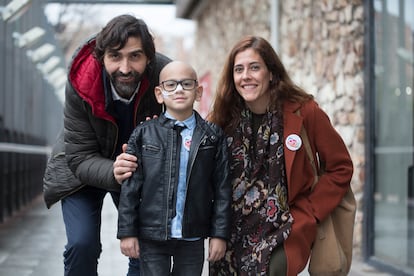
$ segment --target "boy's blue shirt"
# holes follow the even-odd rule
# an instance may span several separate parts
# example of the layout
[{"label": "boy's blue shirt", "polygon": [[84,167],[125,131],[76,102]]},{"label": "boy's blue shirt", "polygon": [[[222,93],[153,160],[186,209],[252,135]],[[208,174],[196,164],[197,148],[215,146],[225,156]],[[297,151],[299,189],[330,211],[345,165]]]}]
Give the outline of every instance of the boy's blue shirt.
[{"label": "boy's blue shirt", "polygon": [[[189,147],[185,145],[188,141],[189,138],[191,142],[194,129],[196,125],[196,121],[194,112],[189,118],[181,122],[178,119],[175,124],[181,126],[186,126],[181,132],[182,141],[180,149],[180,159],[179,176],[177,190],[176,212],[176,216],[172,219],[171,224],[171,238],[182,238],[182,222],[187,186],[186,188],[187,171],[187,167],[189,156]],[[165,116],[170,119],[177,120],[166,111]]]}]

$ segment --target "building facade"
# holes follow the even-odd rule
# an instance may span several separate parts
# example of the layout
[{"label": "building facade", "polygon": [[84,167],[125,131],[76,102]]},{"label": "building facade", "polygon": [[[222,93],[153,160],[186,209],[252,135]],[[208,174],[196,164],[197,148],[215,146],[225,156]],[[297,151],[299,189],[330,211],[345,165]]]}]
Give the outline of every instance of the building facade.
[{"label": "building facade", "polygon": [[[256,0],[223,1],[217,0],[177,0],[177,16],[195,20],[197,25],[192,62],[209,87],[207,97],[213,98],[216,83],[228,51],[244,35],[251,34],[262,36],[270,41],[278,53],[294,81],[307,91],[313,94],[320,105],[327,113],[348,147],[354,163],[354,174],[351,184],[357,199],[358,207],[355,224],[354,243],[355,256],[383,271],[398,275],[414,275],[414,121],[413,83],[414,79],[413,63],[414,43],[414,0],[300,0],[294,1]],[[203,104],[201,113],[206,114],[210,104]]]}]

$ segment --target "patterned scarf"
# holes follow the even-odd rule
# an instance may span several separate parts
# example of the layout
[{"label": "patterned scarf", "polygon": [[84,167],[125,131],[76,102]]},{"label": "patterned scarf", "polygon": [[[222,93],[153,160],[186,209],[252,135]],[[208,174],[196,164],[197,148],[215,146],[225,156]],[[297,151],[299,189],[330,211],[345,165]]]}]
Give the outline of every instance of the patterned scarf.
[{"label": "patterned scarf", "polygon": [[[215,263],[210,266],[210,275],[236,275],[240,276],[247,275],[267,275],[270,257],[274,248],[281,245],[285,239],[289,236],[293,219],[289,211],[289,207],[287,203],[287,189],[284,165],[283,144],[283,123],[282,116],[280,111],[267,112],[263,117],[257,132],[253,134],[252,119],[252,113],[246,109],[241,112],[241,121],[233,136],[228,138],[229,148],[231,155],[231,167],[233,178],[233,203],[232,232],[225,258],[221,261]],[[256,141],[255,146],[250,143]],[[257,135],[255,140],[253,135]]]}]

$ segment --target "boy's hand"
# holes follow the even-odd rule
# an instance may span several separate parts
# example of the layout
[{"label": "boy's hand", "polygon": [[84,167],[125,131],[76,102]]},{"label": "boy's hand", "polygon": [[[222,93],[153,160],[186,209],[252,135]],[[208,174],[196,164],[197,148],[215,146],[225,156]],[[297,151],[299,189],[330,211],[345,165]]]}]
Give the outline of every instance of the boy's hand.
[{"label": "boy's hand", "polygon": [[113,170],[114,176],[116,180],[121,185],[123,181],[130,177],[137,167],[137,157],[133,155],[125,153],[127,146],[127,144],[123,144],[122,149],[123,151],[124,152],[117,156],[115,161],[113,164]]},{"label": "boy's hand", "polygon": [[226,250],[226,241],[222,239],[218,238],[211,238],[209,242],[209,252],[208,261],[210,262],[214,262],[219,260],[224,257]]},{"label": "boy's hand", "polygon": [[137,238],[135,237],[129,237],[125,238],[122,238],[120,242],[121,253],[128,257],[133,258],[139,258],[139,243]]}]

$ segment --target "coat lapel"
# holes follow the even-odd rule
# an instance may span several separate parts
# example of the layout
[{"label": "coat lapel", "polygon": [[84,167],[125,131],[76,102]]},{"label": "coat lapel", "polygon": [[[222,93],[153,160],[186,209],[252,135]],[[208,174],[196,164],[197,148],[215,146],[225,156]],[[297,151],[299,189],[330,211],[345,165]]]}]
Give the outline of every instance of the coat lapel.
[{"label": "coat lapel", "polygon": [[285,101],[283,111],[284,109],[283,118],[284,122],[283,139],[284,151],[287,179],[287,183],[291,183],[291,174],[293,162],[297,151],[289,150],[286,146],[286,140],[289,135],[293,134],[300,135],[300,131],[303,123],[303,118],[295,114],[296,110],[300,108],[300,104],[296,103],[286,102]]}]

